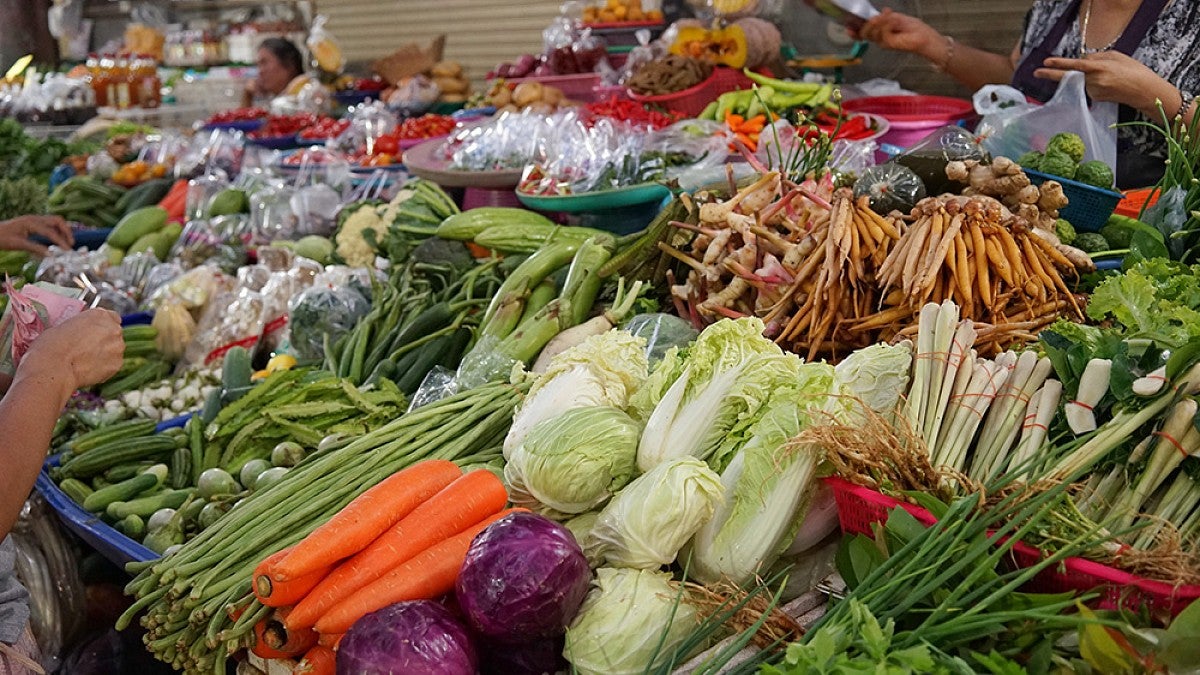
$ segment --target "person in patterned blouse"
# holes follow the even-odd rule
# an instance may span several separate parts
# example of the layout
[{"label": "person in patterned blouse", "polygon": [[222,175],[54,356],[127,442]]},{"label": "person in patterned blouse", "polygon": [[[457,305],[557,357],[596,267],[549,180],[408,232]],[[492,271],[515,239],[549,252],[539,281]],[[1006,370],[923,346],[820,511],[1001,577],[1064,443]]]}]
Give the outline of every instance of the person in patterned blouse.
[{"label": "person in patterned blouse", "polygon": [[[1118,103],[1120,121],[1148,120],[1163,123],[1163,113],[1190,123],[1197,110],[1193,95],[1200,90],[1200,3],[1188,0],[1035,0],[1026,16],[1022,37],[1010,55],[1000,55],[959,44],[918,19],[886,9],[859,29],[859,36],[884,48],[915,53],[972,90],[988,84],[1011,84],[1034,100],[1047,101],[1066,71],[1083,71],[1089,96],[1095,101]],[[1167,147],[1162,133],[1141,126],[1118,127],[1117,184],[1123,188],[1154,184],[1161,175]]]}]

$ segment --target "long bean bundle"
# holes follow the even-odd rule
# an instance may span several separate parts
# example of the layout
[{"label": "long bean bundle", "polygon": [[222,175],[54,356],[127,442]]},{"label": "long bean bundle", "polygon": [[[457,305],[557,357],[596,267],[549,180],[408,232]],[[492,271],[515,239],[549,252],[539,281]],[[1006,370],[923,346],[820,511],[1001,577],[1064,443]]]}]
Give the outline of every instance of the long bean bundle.
[{"label": "long bean bundle", "polygon": [[122,628],[141,610],[147,648],[159,659],[187,672],[225,672],[225,658],[245,645],[253,625],[270,611],[255,600],[251,587],[252,570],[263,557],[296,543],[363,492],[398,470],[426,459],[447,459],[466,466],[498,458],[517,403],[524,391],[520,385],[490,384],[453,396],[409,413],[339,449],[317,454],[295,468],[283,481],[246,499],[210,528],[172,554],[154,563],[130,566],[137,575],[125,590],[138,598],[117,623]]}]

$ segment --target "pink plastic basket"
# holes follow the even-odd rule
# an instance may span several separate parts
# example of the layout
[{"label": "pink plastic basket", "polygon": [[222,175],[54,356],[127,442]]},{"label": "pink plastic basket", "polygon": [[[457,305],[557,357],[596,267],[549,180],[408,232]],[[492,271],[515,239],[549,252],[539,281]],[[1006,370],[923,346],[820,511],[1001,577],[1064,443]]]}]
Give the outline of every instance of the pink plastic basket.
[{"label": "pink plastic basket", "polygon": [[748,89],[753,82],[740,71],[730,68],[716,67],[709,78],[694,86],[671,94],[648,96],[639,95],[630,91],[629,96],[632,100],[661,107],[670,110],[682,113],[692,118],[700,114],[708,104],[715,100],[722,94],[743,89]]},{"label": "pink plastic basket", "polygon": [[[1103,609],[1148,607],[1155,614],[1175,616],[1200,597],[1200,585],[1178,586],[1142,578],[1128,572],[1085,559],[1072,557],[1042,571],[1025,586],[1027,591],[1049,593],[1098,591],[1101,595],[1091,604]],[[856,485],[837,477],[830,477],[825,480],[833,491],[841,528],[845,533],[872,535],[872,525],[886,521],[890,510],[902,507],[925,525],[931,525],[937,521],[929,511],[865,487]],[[1022,542],[1016,542],[1009,558],[1017,567],[1030,567],[1042,558],[1043,552]]]},{"label": "pink plastic basket", "polygon": [[957,124],[974,118],[975,112],[971,101],[947,97],[917,95],[913,96],[887,96],[859,98],[845,101],[842,108],[847,111],[871,113],[886,118],[890,124],[889,132],[880,138],[880,142],[904,148],[909,147],[935,130],[944,126]]}]

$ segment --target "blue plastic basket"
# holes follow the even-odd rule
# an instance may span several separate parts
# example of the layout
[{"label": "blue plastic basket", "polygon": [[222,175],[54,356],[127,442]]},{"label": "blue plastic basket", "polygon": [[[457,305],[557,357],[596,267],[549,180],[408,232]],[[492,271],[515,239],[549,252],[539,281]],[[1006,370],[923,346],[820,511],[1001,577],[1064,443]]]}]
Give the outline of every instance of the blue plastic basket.
[{"label": "blue plastic basket", "polygon": [[1078,232],[1098,232],[1106,223],[1123,197],[1122,193],[1112,190],[1103,189],[1072,180],[1032,170],[1024,169],[1032,184],[1039,185],[1049,180],[1057,181],[1062,185],[1064,194],[1068,200],[1068,206],[1060,211],[1060,216],[1072,224]]},{"label": "blue plastic basket", "polygon": [[[158,555],[138,542],[124,535],[78,504],[59,488],[50,477],[49,470],[59,465],[59,455],[48,457],[36,481],[35,487],[57,513],[65,526],[108,560],[121,567],[132,561],[148,561],[158,559]],[[165,421],[157,425],[156,433],[183,426],[193,414],[189,413],[180,417]]]}]

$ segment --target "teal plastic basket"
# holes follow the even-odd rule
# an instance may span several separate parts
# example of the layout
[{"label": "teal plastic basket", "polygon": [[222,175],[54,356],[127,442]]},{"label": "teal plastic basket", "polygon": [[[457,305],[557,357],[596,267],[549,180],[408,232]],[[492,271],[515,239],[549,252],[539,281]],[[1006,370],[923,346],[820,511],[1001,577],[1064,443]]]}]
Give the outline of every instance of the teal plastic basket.
[{"label": "teal plastic basket", "polygon": [[1057,181],[1062,185],[1064,194],[1068,200],[1068,206],[1060,210],[1060,217],[1071,223],[1078,232],[1098,232],[1112,215],[1123,196],[1120,192],[1099,188],[1076,181],[1032,170],[1024,169],[1032,184],[1039,185],[1049,180]]}]

